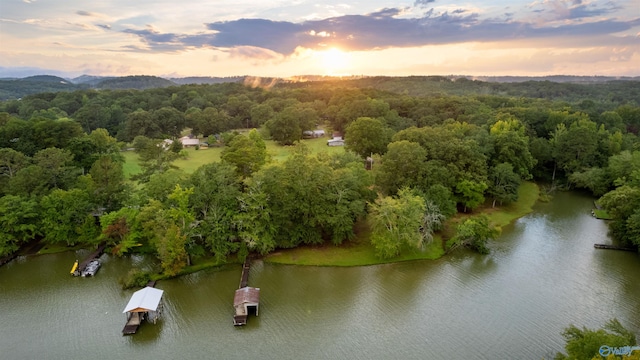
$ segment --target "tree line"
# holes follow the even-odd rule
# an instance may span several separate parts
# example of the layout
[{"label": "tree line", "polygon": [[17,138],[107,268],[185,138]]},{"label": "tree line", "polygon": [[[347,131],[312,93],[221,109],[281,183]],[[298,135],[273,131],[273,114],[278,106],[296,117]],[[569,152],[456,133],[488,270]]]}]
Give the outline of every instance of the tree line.
[{"label": "tree line", "polygon": [[[616,102],[584,99],[574,104],[543,99],[474,95],[451,95],[409,96],[336,81],[277,86],[269,90],[246,87],[240,84],[192,85],[140,91],[116,90],[44,93],[0,104],[0,256],[12,253],[23,244],[36,238],[47,243],[74,245],[107,242],[116,254],[145,250],[157,254],[166,274],[175,274],[188,264],[191,256],[208,254],[220,260],[231,254],[252,251],[266,253],[303,244],[340,243],[353,239],[355,222],[366,219],[371,223],[373,245],[379,257],[392,257],[403,251],[423,247],[447,219],[459,212],[470,212],[482,205],[500,206],[517,200],[520,181],[533,180],[585,188],[602,197],[599,203],[615,217],[611,227],[614,237],[631,245],[640,246],[640,165],[640,107],[633,101]],[[181,147],[164,147],[163,138],[177,139],[184,130],[224,146],[220,162],[205,165],[189,175],[172,165]],[[340,155],[311,154],[302,143],[303,132],[321,126],[344,135],[348,152]],[[462,221],[449,246],[468,246],[482,252],[488,251],[486,240],[496,235],[483,217]],[[124,177],[121,147],[133,146],[139,154],[142,171],[131,180]],[[284,146],[298,144],[295,154],[283,161],[270,161],[264,140],[269,138]],[[239,128],[257,129],[243,135],[232,131]],[[367,172],[364,165],[366,158],[374,166]]]}]

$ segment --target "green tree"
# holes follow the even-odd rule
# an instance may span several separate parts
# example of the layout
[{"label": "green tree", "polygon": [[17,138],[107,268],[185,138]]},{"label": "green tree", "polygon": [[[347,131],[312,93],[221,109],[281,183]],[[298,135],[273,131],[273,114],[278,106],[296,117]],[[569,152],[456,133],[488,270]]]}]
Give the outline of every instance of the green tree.
[{"label": "green tree", "polygon": [[154,199],[159,201],[165,203],[169,195],[175,188],[176,184],[185,185],[188,176],[181,169],[170,169],[161,173],[155,173],[149,177],[149,181],[145,183],[142,191],[143,195],[150,199]]},{"label": "green tree", "polygon": [[177,275],[183,268],[189,264],[189,258],[186,250],[187,240],[187,236],[182,233],[179,226],[175,224],[170,224],[164,233],[159,239],[156,245],[159,257],[161,261],[161,265],[165,274],[171,276]]},{"label": "green tree", "polygon": [[200,112],[196,112],[189,116],[187,123],[191,127],[194,134],[200,134],[207,136],[221,133],[233,129],[233,119],[223,110],[219,110],[213,107],[208,107]]},{"label": "green tree", "polygon": [[153,119],[151,113],[141,109],[139,109],[127,115],[127,118],[123,132],[124,140],[131,141],[138,136],[143,136],[156,139],[161,137],[162,130],[158,124]]},{"label": "green tree", "polygon": [[194,217],[188,208],[189,195],[193,192],[193,188],[183,189],[177,184],[175,189],[169,196],[169,205],[164,205],[156,200],[150,200],[140,211],[137,218],[142,228],[141,235],[145,237],[155,248],[165,275],[176,276],[185,266],[189,265],[189,257],[187,249],[190,245],[189,235],[192,231],[194,226]]},{"label": "green tree", "polygon": [[423,183],[426,176],[424,163],[427,153],[418,143],[403,140],[388,144],[388,150],[382,158],[382,163],[378,166],[374,168],[376,179],[376,184],[384,194],[395,194],[401,187],[418,187]]},{"label": "green tree", "polygon": [[483,182],[476,182],[468,180],[463,180],[456,184],[455,189],[456,195],[459,201],[464,207],[464,212],[467,212],[467,209],[473,210],[480,205],[485,201],[484,192],[489,187]]},{"label": "green tree", "polygon": [[240,135],[235,136],[223,150],[221,155],[222,161],[235,166],[238,174],[243,177],[248,177],[266,163],[268,156],[265,143],[257,131],[258,130],[252,129],[248,136]]},{"label": "green tree", "polygon": [[423,222],[420,231],[424,239],[424,243],[431,243],[433,240],[433,233],[438,230],[440,230],[443,224],[446,219],[446,217],[441,211],[437,204],[431,201],[425,201],[425,211],[423,215]]},{"label": "green tree", "polygon": [[255,127],[259,127],[263,125],[273,117],[275,113],[273,109],[270,105],[262,103],[264,104],[259,104],[252,107],[250,111],[251,119],[251,125]]},{"label": "green tree", "polygon": [[296,105],[287,107],[273,118],[265,123],[265,125],[271,135],[272,139],[282,145],[291,145],[301,140],[303,131],[313,129],[318,121],[318,116],[315,110],[298,104]]},{"label": "green tree", "polygon": [[94,198],[93,200],[98,206],[103,207],[108,211],[113,211],[120,207],[128,195],[124,176],[122,163],[116,162],[108,155],[104,155],[94,162],[90,170],[91,185],[90,189]]},{"label": "green tree", "polygon": [[490,225],[487,216],[480,216],[478,217],[468,218],[456,227],[456,235],[448,241],[449,251],[451,251],[460,246],[466,246],[482,254],[489,254],[489,249],[486,245],[487,241],[494,238],[499,235],[499,231]]},{"label": "green tree", "polygon": [[235,218],[240,209],[241,185],[240,180],[231,165],[219,163],[213,163],[202,166],[190,176],[189,185],[193,186],[194,192],[189,198],[189,206],[194,212],[197,226],[194,230],[194,236],[201,238],[206,246],[213,254],[217,260],[223,260],[228,255],[238,250],[239,242],[235,241],[238,235],[236,229]]},{"label": "green tree", "polygon": [[490,169],[489,176],[490,185],[487,191],[493,198],[492,207],[495,207],[497,201],[502,205],[504,203],[509,203],[517,201],[518,197],[518,189],[521,181],[520,176],[513,171],[513,166],[509,163],[501,163]]},{"label": "green tree", "polygon": [[609,227],[611,236],[624,244],[630,245],[634,245],[640,248],[640,237],[638,234],[640,215],[640,187],[635,187],[628,185],[623,185],[607,193],[598,200],[599,204],[613,217]]},{"label": "green tree", "polygon": [[609,176],[606,169],[594,167],[585,170],[572,173],[569,177],[569,181],[579,188],[585,188],[590,190],[595,196],[601,196],[609,191],[611,184]]},{"label": "green tree", "polygon": [[47,148],[36,153],[33,158],[33,164],[23,168],[16,172],[9,182],[9,193],[16,195],[34,195],[39,196],[47,194],[52,190],[57,188],[64,189],[70,188],[76,178],[78,171],[71,166],[73,162],[73,155],[67,150],[55,148]]},{"label": "green tree", "polygon": [[[636,341],[635,334],[624,328],[620,322],[616,319],[612,319],[606,323],[602,329],[594,330],[584,327],[581,329],[573,325],[571,325],[563,331],[562,335],[566,341],[565,348],[566,354],[558,353],[555,358],[557,360],[570,360],[595,359],[612,358],[617,359],[617,356],[610,357],[606,349],[617,348],[632,347],[636,345]],[[624,359],[640,359],[640,350],[636,350],[631,353],[629,357],[623,356]],[[603,350],[603,346],[608,347]]]},{"label": "green tree", "polygon": [[531,179],[530,171],[535,166],[535,160],[529,150],[529,139],[525,134],[525,127],[516,119],[510,119],[497,121],[491,128],[490,133],[491,138],[494,144],[494,154],[492,158],[493,165],[497,167],[500,163],[507,163],[511,164],[514,172],[524,179]]},{"label": "green tree", "polygon": [[430,187],[425,194],[425,199],[427,203],[432,202],[437,206],[441,213],[446,219],[454,215],[457,211],[456,206],[456,202],[450,189],[440,184],[437,184]]},{"label": "green tree", "polygon": [[264,255],[274,250],[277,246],[277,233],[281,225],[273,222],[272,217],[273,211],[269,202],[270,197],[266,190],[262,176],[255,178],[249,178],[245,180],[246,188],[247,188],[240,198],[240,211],[236,217],[235,222],[238,228],[239,236],[248,249],[256,251]]},{"label": "green tree", "polygon": [[22,153],[18,151],[14,150],[10,148],[0,148],[0,177],[5,177],[10,178],[14,177],[19,170],[27,166],[30,162],[30,158],[26,156]]},{"label": "green tree", "polygon": [[39,206],[35,198],[27,198],[11,195],[7,195],[0,198],[0,257],[12,254],[19,249],[22,244],[34,239],[41,234]]},{"label": "green tree", "polygon": [[83,131],[81,126],[74,121],[68,119],[52,120],[48,120],[36,119],[33,125],[33,138],[39,142],[41,148],[46,148],[55,147],[63,149],[67,147],[70,141],[74,138],[83,136]]},{"label": "green tree", "polygon": [[115,211],[109,212],[100,217],[101,230],[100,241],[108,242],[107,244],[113,246],[113,253],[122,256],[133,248],[140,245],[144,241],[143,230],[138,215],[141,210],[131,207],[123,207]]},{"label": "green tree", "polygon": [[566,131],[559,128],[554,135],[554,142],[555,150],[554,154],[559,166],[568,174],[584,168],[595,165],[596,153],[598,146],[598,132],[595,123],[586,118],[582,118],[572,123]]},{"label": "green tree", "polygon": [[415,195],[408,188],[403,188],[398,193],[397,197],[386,197],[377,199],[375,203],[370,204],[369,217],[372,229],[371,242],[375,249],[376,255],[381,258],[392,258],[398,255],[403,248],[414,249],[420,249],[427,239],[421,230],[425,225],[430,226],[425,221],[425,216],[426,206],[423,198]]},{"label": "green tree", "polygon": [[281,163],[268,164],[246,181],[247,189],[241,198],[240,211],[237,221],[240,236],[249,248],[262,252],[269,252],[277,247],[286,248],[294,247],[303,244],[318,244],[330,239],[335,245],[352,238],[354,222],[365,213],[366,200],[370,197],[370,176],[361,163],[325,155],[311,156],[306,154],[304,147],[299,147],[287,160]]},{"label": "green tree", "polygon": [[173,107],[163,107],[152,112],[151,117],[153,122],[158,126],[159,130],[162,135],[175,138],[179,137],[181,132],[185,126],[185,119],[184,114]]},{"label": "green tree", "polygon": [[9,191],[9,181],[16,176],[17,172],[29,165],[31,159],[19,152],[10,148],[0,148],[0,196]]},{"label": "green tree", "polygon": [[92,202],[90,196],[86,191],[79,189],[73,189],[68,191],[57,189],[41,199],[40,204],[42,211],[42,231],[44,241],[48,243],[64,243],[70,246],[80,242],[88,237],[86,224],[89,216],[92,222],[91,213],[95,206]]},{"label": "green tree", "polygon": [[162,173],[174,167],[172,163],[178,156],[178,154],[166,150],[162,141],[150,139],[144,136],[137,136],[133,143],[136,153],[139,155],[140,165],[143,171],[139,174],[132,176],[132,179],[141,181],[142,182],[148,182],[150,177],[154,174],[158,173]]},{"label": "green tree", "polygon": [[361,117],[352,122],[346,127],[344,136],[346,149],[354,152],[364,158],[373,154],[384,154],[391,139],[392,134],[392,130],[385,126],[380,119],[374,119],[366,117]]}]

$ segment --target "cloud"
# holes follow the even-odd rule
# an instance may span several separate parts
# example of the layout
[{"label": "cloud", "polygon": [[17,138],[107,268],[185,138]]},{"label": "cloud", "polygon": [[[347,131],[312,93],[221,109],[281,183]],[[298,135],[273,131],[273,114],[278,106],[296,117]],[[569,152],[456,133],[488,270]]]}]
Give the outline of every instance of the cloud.
[{"label": "cloud", "polygon": [[81,11],[76,11],[76,14],[82,16],[92,17],[96,17],[99,15],[86,11],[79,10]]},{"label": "cloud", "polygon": [[434,0],[416,0],[414,3],[414,7],[424,7],[429,6],[427,5],[436,1]]},{"label": "cloud", "polygon": [[570,20],[585,19],[594,17],[598,17],[616,12],[622,8],[613,1],[608,1],[601,6],[597,1],[567,0],[546,0],[548,1],[535,2],[530,5],[531,8],[536,8],[533,12],[544,13],[549,18],[553,20]]},{"label": "cloud", "polygon": [[[547,23],[538,24],[521,20],[503,19],[480,19],[478,14],[462,9],[437,13],[432,9],[421,17],[400,17],[406,9],[386,8],[364,15],[349,15],[299,22],[276,21],[264,19],[243,19],[206,23],[207,31],[196,34],[161,33],[153,29],[136,30],[128,29],[123,32],[139,36],[151,51],[178,51],[188,48],[208,47],[219,48],[234,48],[238,47],[261,48],[289,56],[299,47],[319,50],[331,47],[338,47],[344,50],[374,50],[397,47],[405,47],[468,42],[491,42],[518,39],[549,39],[565,37],[606,36],[640,26],[640,19],[625,21],[612,19],[588,22],[566,23],[558,26]],[[563,16],[576,17],[594,16],[610,10],[579,4],[571,8],[572,13]]]}]

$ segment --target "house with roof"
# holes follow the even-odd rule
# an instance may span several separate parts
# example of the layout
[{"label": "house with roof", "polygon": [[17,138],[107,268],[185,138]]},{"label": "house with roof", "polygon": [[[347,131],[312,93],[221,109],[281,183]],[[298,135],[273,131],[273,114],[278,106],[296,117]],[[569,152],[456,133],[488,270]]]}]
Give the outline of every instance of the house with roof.
[{"label": "house with roof", "polygon": [[198,138],[193,138],[189,136],[184,136],[179,139],[183,146],[183,148],[199,146],[200,144],[200,142]]}]

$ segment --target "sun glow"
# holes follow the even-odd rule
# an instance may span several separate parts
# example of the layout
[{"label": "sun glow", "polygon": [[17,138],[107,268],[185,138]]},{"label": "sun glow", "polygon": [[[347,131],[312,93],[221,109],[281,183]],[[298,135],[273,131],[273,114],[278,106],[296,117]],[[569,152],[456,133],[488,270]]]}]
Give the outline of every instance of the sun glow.
[{"label": "sun glow", "polygon": [[321,66],[324,68],[326,75],[346,75],[347,70],[350,65],[350,58],[349,54],[340,50],[336,48],[332,48],[325,51],[319,52],[321,60]]}]

